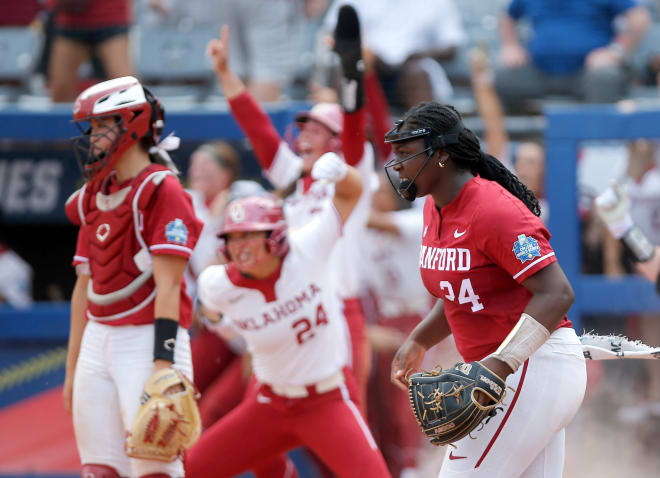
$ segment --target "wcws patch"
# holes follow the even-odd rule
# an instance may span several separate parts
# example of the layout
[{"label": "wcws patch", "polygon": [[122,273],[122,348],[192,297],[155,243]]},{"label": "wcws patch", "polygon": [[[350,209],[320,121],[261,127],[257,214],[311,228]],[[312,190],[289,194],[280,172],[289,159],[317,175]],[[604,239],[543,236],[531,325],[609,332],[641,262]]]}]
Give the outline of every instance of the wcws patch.
[{"label": "wcws patch", "polygon": [[466,271],[470,270],[471,257],[469,249],[461,248],[439,248],[421,245],[419,267],[425,269],[429,269],[441,271]]}]

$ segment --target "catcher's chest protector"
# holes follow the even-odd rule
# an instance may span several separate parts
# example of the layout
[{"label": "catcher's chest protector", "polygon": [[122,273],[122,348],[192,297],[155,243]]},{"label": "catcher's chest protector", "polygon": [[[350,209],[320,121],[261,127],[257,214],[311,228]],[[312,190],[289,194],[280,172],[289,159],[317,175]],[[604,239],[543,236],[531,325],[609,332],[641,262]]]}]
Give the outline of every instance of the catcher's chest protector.
[{"label": "catcher's chest protector", "polygon": [[144,222],[143,212],[165,175],[171,174],[166,168],[154,164],[143,171],[132,181],[131,185],[110,194],[105,194],[99,190],[87,190],[84,186],[67,204],[67,216],[79,219],[80,224],[85,226],[91,278],[88,289],[88,305],[91,315],[101,320],[109,320],[114,315],[120,314],[149,300],[156,286],[152,277],[151,256],[142,237]]}]

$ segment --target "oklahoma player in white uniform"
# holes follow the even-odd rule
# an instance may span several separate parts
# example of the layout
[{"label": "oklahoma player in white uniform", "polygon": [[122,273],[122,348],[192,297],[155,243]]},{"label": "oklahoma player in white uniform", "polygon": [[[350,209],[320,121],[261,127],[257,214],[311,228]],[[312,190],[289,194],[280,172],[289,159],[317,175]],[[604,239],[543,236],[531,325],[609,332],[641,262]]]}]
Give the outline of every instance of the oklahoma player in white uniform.
[{"label": "oklahoma player in white uniform", "polygon": [[315,179],[336,182],[334,200],[305,226],[288,234],[280,201],[273,197],[253,197],[234,200],[226,210],[222,234],[226,241],[227,266],[211,266],[202,273],[198,285],[200,299],[205,309],[218,313],[246,339],[258,385],[250,388],[244,402],[208,430],[187,455],[186,470],[188,478],[207,477],[231,477],[292,448],[306,445],[339,477],[389,477],[383,459],[349,391],[353,377],[346,363],[347,347],[338,300],[330,283],[328,260],[346,222],[358,202],[362,188],[359,174],[332,153],[319,158],[311,172]]},{"label": "oklahoma player in white uniform", "polygon": [[269,118],[250,94],[241,80],[228,66],[228,28],[224,25],[220,39],[211,40],[207,50],[212,57],[216,73],[234,116],[253,146],[256,156],[266,175],[276,188],[284,189],[295,182],[296,190],[285,201],[284,211],[290,228],[297,228],[307,223],[329,204],[333,195],[333,184],[315,182],[309,174],[315,161],[326,152],[342,152],[346,163],[358,169],[364,185],[363,192],[355,211],[345,226],[343,238],[331,258],[337,292],[344,302],[343,311],[351,337],[352,363],[363,400],[369,369],[369,344],[366,336],[363,312],[358,298],[362,284],[361,252],[370,206],[371,193],[377,184],[377,178],[374,171],[374,154],[371,145],[365,142],[365,112],[363,107],[351,112],[342,111],[338,104],[319,103],[308,112],[300,114],[297,118],[302,130],[296,140],[296,154],[280,137]]},{"label": "oklahoma player in white uniform", "polygon": [[550,234],[539,219],[538,201],[512,173],[493,157],[481,152],[478,137],[463,126],[459,113],[450,106],[429,102],[411,109],[386,137],[393,145],[395,157],[386,167],[394,169],[398,175],[397,191],[408,200],[427,195],[419,263],[425,287],[439,300],[433,310],[414,330],[398,351],[392,366],[392,380],[403,387],[407,386],[407,375],[418,370],[428,348],[453,332],[458,350],[466,361],[478,361],[503,378],[512,389],[495,414],[448,450],[439,477],[540,478],[562,477],[564,452],[564,428],[573,418],[583,399],[586,383],[586,370],[581,344],[565,315],[573,301],[573,293],[549,243]]},{"label": "oklahoma player in white uniform", "polygon": [[64,391],[65,406],[72,411],[76,439],[82,463],[82,476],[89,478],[147,477],[152,478],[177,478],[184,475],[181,459],[169,463],[140,459],[129,459],[124,450],[125,438],[140,405],[140,397],[144,384],[156,370],[174,365],[192,380],[191,352],[187,330],[191,320],[191,303],[186,291],[183,273],[202,226],[195,216],[190,198],[170,169],[158,163],[172,163],[162,149],[173,146],[157,143],[163,127],[164,112],[158,101],[134,77],[124,77],[97,84],[81,93],[74,104],[74,120],[84,133],[76,140],[78,158],[88,182],[71,196],[65,205],[68,218],[80,227],[74,262],[78,276],[71,303],[71,324]]}]

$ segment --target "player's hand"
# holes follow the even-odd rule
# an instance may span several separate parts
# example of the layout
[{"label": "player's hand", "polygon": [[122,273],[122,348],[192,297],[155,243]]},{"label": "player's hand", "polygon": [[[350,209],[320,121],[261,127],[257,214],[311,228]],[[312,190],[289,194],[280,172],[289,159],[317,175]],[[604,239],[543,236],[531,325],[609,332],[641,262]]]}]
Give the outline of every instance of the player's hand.
[{"label": "player's hand", "polygon": [[614,181],[612,181],[611,185],[595,199],[595,208],[598,214],[605,224],[612,235],[617,239],[621,239],[634,225],[629,211],[630,206],[625,187],[621,186]]},{"label": "player's hand", "polygon": [[[498,359],[491,357],[485,359],[480,361],[481,364],[497,375],[503,380],[505,381],[508,376],[513,373],[512,369],[504,362]],[[477,390],[475,393],[475,397],[480,404],[486,406],[492,403],[491,399]]]},{"label": "player's hand", "polygon": [[500,54],[500,62],[505,66],[511,68],[518,68],[524,66],[528,61],[528,53],[520,44],[516,43],[505,45],[501,47]]},{"label": "player's hand", "polygon": [[325,181],[334,183],[342,180],[347,176],[348,167],[344,160],[339,157],[336,153],[330,152],[324,154],[316,160],[312,168],[311,173],[312,178],[316,180]]},{"label": "player's hand", "polygon": [[220,38],[211,39],[207,45],[205,54],[211,58],[213,68],[217,75],[221,75],[229,72],[228,62],[229,48],[229,27],[226,25],[222,25],[220,33]]},{"label": "player's hand", "polygon": [[62,392],[62,396],[65,408],[68,413],[72,415],[72,407],[73,385],[73,379],[72,374],[67,373],[65,379]]},{"label": "player's hand", "polygon": [[391,374],[391,382],[396,386],[404,390],[408,390],[408,378],[411,374],[420,370],[426,350],[423,346],[412,339],[408,338],[401,346],[396,353],[392,363]]}]

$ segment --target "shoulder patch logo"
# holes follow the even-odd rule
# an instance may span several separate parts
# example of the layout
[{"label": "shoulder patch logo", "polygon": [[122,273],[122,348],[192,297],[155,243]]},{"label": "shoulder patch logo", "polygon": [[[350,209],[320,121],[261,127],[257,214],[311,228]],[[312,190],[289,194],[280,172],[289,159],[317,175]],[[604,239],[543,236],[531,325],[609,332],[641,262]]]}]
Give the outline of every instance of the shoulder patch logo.
[{"label": "shoulder patch logo", "polygon": [[188,231],[185,225],[181,219],[178,218],[173,221],[170,221],[166,226],[165,231],[165,235],[168,242],[172,242],[180,244],[186,244],[188,236]]},{"label": "shoulder patch logo", "polygon": [[541,257],[540,247],[537,240],[532,237],[528,237],[524,234],[520,234],[517,241],[513,245],[512,249],[517,259],[518,259],[523,263],[536,257]]}]

